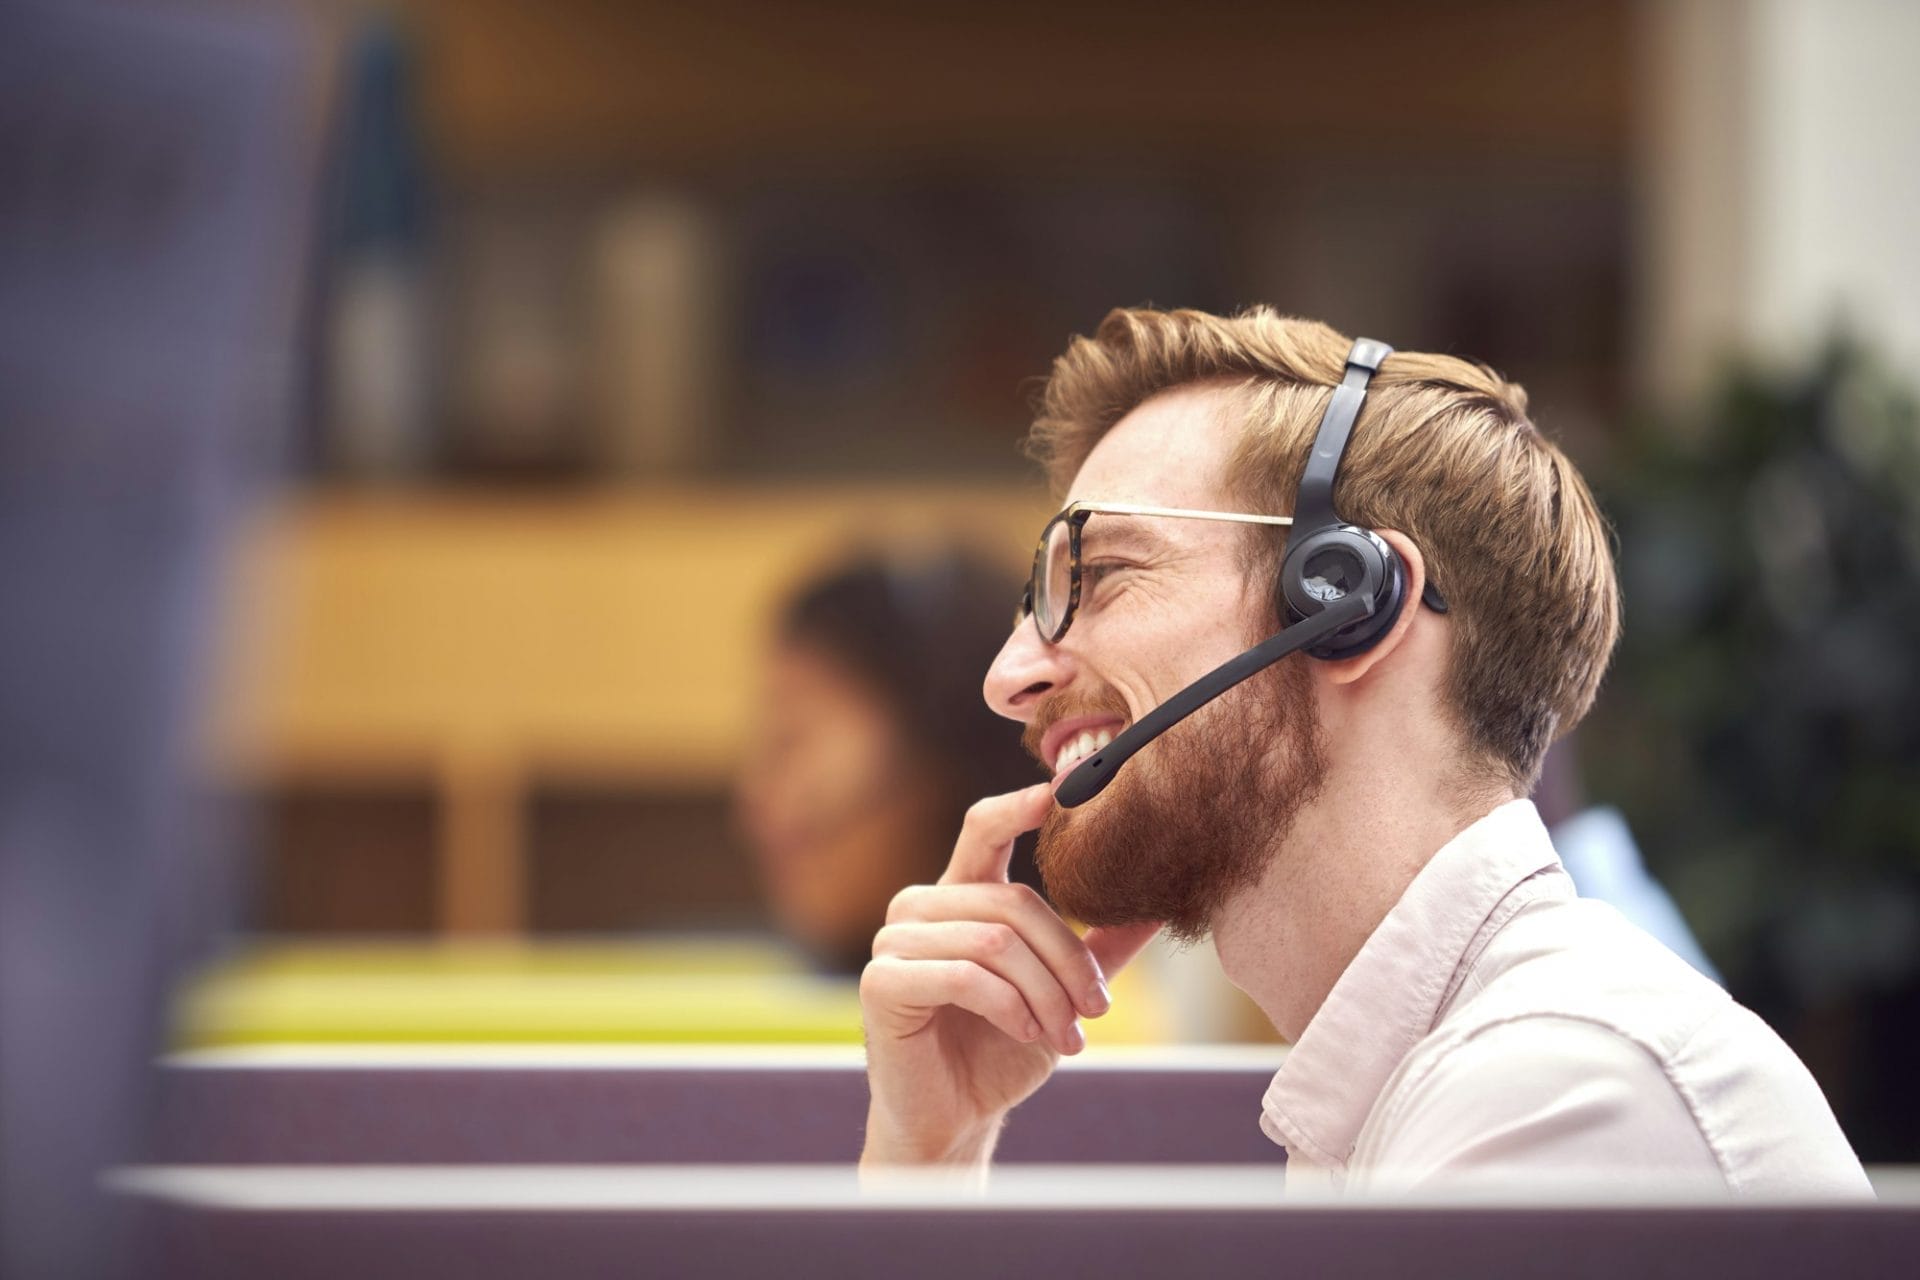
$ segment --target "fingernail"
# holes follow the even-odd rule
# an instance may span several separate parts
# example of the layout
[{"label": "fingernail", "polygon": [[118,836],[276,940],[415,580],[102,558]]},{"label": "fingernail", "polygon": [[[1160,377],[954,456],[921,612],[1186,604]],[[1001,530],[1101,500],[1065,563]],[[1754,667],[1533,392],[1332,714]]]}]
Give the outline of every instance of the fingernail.
[{"label": "fingernail", "polygon": [[1077,1053],[1084,1049],[1086,1045],[1084,1033],[1077,1022],[1069,1025],[1066,1035],[1067,1053]]},{"label": "fingernail", "polygon": [[1098,1016],[1105,1013],[1111,1006],[1111,995],[1104,981],[1098,981],[1089,997],[1088,1003],[1090,1011],[1093,1016]]},{"label": "fingernail", "polygon": [[1042,1033],[1042,1029],[1038,1021],[1031,1021],[1027,1024],[1025,1039],[1031,1041],[1037,1039]]}]

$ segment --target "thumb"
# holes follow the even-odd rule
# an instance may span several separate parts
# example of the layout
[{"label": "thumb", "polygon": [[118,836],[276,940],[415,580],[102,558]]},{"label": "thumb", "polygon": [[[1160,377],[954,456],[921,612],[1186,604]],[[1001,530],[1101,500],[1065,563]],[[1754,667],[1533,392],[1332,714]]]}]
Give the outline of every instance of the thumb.
[{"label": "thumb", "polygon": [[1102,975],[1109,979],[1135,957],[1157,934],[1163,926],[1158,922],[1144,922],[1121,925],[1090,928],[1082,939],[1100,968]]}]

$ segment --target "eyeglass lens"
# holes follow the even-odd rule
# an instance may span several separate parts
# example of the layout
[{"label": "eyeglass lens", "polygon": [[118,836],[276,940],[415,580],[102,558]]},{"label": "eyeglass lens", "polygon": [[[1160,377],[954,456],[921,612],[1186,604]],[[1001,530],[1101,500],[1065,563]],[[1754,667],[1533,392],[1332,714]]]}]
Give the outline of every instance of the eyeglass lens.
[{"label": "eyeglass lens", "polygon": [[1036,624],[1042,636],[1049,641],[1057,640],[1063,628],[1071,597],[1072,526],[1069,520],[1057,520],[1048,526],[1042,551],[1036,563],[1033,587],[1033,607]]}]

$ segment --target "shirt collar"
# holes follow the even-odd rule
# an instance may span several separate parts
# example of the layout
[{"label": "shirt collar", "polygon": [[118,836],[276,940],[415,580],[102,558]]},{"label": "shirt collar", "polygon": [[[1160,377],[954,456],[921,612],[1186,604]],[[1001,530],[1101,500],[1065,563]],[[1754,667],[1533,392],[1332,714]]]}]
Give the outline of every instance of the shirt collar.
[{"label": "shirt collar", "polygon": [[1432,1030],[1464,964],[1501,903],[1517,885],[1544,869],[1557,869],[1560,863],[1533,803],[1523,799],[1504,803],[1457,834],[1429,860],[1352,960],[1289,1053],[1264,1098],[1261,1125],[1269,1137],[1319,1164],[1344,1166],[1383,1086],[1416,1043]]}]

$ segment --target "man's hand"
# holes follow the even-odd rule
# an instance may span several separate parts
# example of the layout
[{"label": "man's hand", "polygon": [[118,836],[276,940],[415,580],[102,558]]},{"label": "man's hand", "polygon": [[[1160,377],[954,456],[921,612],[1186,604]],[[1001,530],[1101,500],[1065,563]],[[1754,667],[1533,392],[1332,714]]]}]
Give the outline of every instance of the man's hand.
[{"label": "man's hand", "polygon": [[1017,836],[1038,826],[1054,801],[1050,782],[981,801],[969,809],[949,866],[936,885],[908,887],[894,898],[861,981],[871,1098],[863,1165],[947,1163],[985,1166],[1004,1115],[1046,1081],[1062,1053],[1078,1053],[1086,1044],[1077,1019],[1105,1014],[1110,1002],[1104,979],[1137,954],[1159,927],[1151,924],[1094,929],[1082,941],[1033,889],[1008,883],[1008,864]]}]

